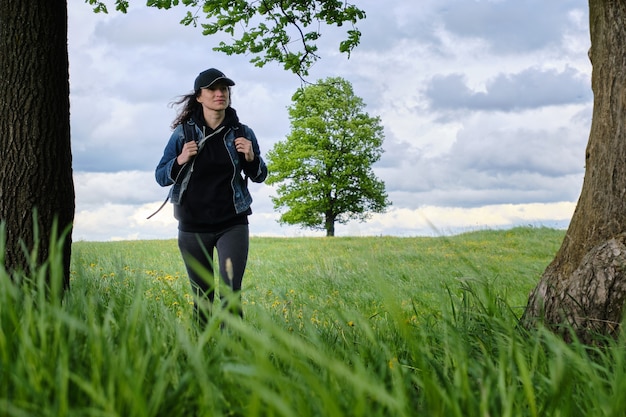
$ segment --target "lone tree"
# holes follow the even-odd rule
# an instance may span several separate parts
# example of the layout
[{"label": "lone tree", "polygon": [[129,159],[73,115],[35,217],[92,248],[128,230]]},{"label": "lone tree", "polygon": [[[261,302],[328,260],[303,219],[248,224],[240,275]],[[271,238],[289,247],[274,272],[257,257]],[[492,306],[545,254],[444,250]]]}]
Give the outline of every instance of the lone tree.
[{"label": "lone tree", "polygon": [[335,236],[335,223],[343,224],[352,219],[365,220],[374,212],[382,212],[389,204],[383,182],[376,179],[371,166],[381,158],[384,134],[378,117],[372,117],[363,112],[364,102],[354,94],[351,83],[341,78],[328,78],[323,81],[299,89],[292,97],[293,104],[289,109],[292,131],[285,141],[278,142],[267,154],[269,175],[266,184],[278,184],[277,192],[279,196],[272,198],[275,208],[289,208],[280,216],[279,223],[298,224],[308,228],[326,230],[326,236]]},{"label": "lone tree", "polygon": [[[39,2],[2,0],[0,4],[0,223],[4,225],[5,236],[0,233],[0,267],[12,272],[43,264],[47,260],[49,244],[57,239],[55,230],[69,230],[64,239],[63,264],[64,284],[68,287],[71,252],[71,230],[75,209],[70,140],[69,82],[67,39],[67,0],[53,0]],[[206,17],[202,24],[206,35],[222,31],[232,36],[233,44],[222,43],[217,49],[229,54],[251,53],[253,63],[258,66],[273,61],[282,63],[286,69],[305,76],[310,65],[318,59],[316,42],[324,25],[348,26],[345,40],[339,44],[339,51],[349,53],[360,42],[360,33],[353,25],[366,14],[349,3],[335,0],[297,0],[286,3],[280,0],[249,1],[213,0],[146,0],[148,6],[166,9],[180,4],[191,7],[195,14],[202,9]],[[84,0],[98,12],[107,12],[106,1]],[[127,0],[115,0],[115,9],[125,12],[130,4]],[[182,24],[197,24],[200,17],[189,12]]]},{"label": "lone tree", "polygon": [[585,157],[586,169],[582,190],[572,219],[561,247],[531,295],[522,321],[529,327],[540,321],[568,337],[565,328],[572,326],[579,339],[591,343],[597,334],[616,336],[624,314],[624,301],[626,297],[626,2],[611,0],[589,0],[591,46],[589,56],[592,63],[592,87],[594,94],[593,118]]}]

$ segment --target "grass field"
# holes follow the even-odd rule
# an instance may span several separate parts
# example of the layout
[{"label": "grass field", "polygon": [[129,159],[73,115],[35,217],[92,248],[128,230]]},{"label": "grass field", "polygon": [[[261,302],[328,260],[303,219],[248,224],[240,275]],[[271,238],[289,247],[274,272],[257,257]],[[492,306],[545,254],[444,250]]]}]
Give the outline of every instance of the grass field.
[{"label": "grass field", "polygon": [[568,346],[545,330],[526,331],[516,326],[529,294],[560,245],[565,232],[542,228],[518,228],[506,231],[480,231],[451,237],[427,238],[364,237],[357,238],[252,238],[249,263],[243,284],[244,321],[217,313],[204,331],[197,331],[192,320],[192,301],[185,272],[175,241],[76,242],[73,246],[72,286],[62,302],[46,299],[43,291],[23,289],[0,279],[0,415],[17,416],[483,416],[622,416],[626,414],[626,356],[621,339],[601,348],[590,348],[574,343]]}]

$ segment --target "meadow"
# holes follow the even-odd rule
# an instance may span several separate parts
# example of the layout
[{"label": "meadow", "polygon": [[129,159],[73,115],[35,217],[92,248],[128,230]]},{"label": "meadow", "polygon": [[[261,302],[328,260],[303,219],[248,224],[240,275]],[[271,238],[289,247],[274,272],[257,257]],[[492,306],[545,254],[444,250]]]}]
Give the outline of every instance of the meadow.
[{"label": "meadow", "polygon": [[503,231],[483,230],[450,237],[418,237],[252,238],[243,291],[244,320],[217,311],[205,329],[198,329],[193,320],[192,299],[186,274],[174,240],[73,243],[71,288],[61,300],[45,295],[42,277],[59,269],[57,256],[30,277],[30,282],[14,284],[0,271],[0,416],[299,416],[626,416],[626,354],[623,340],[611,340],[601,347],[567,344],[544,329],[526,330],[517,325],[529,294],[559,247],[565,231],[525,227]]}]

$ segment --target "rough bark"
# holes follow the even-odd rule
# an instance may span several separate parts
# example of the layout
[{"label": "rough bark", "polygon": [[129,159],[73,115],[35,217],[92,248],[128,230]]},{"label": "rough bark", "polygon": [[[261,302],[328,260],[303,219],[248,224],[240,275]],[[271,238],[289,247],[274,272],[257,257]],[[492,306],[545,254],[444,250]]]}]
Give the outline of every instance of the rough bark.
[{"label": "rough bark", "polygon": [[585,255],[578,269],[566,279],[549,281],[543,279],[534,293],[541,294],[543,302],[542,320],[552,329],[561,333],[565,340],[571,341],[573,333],[580,340],[586,343],[592,343],[598,340],[598,336],[617,336],[622,318],[624,301],[626,294],[626,233],[598,245]]},{"label": "rough bark", "polygon": [[589,0],[591,46],[589,54],[592,64],[592,87],[594,95],[593,118],[585,157],[586,167],[584,182],[577,206],[561,247],[551,263],[544,272],[538,285],[531,294],[522,322],[528,327],[539,321],[556,329],[567,323],[572,325],[578,336],[587,341],[593,340],[595,332],[614,335],[621,318],[625,292],[624,255],[624,238],[622,234],[626,229],[626,2],[619,0]]},{"label": "rough bark", "polygon": [[[55,0],[37,1],[0,1],[0,218],[6,225],[6,241],[5,266],[9,271],[27,270],[33,259],[27,260],[21,245],[36,253],[35,263],[40,264],[48,258],[48,250],[55,220],[61,230],[71,226],[74,215],[74,192],[71,161],[69,109],[69,69],[67,43],[67,0]],[[63,253],[64,283],[69,284],[69,265],[71,249],[71,233],[67,233]],[[33,211],[37,209],[37,220],[33,221]]]}]

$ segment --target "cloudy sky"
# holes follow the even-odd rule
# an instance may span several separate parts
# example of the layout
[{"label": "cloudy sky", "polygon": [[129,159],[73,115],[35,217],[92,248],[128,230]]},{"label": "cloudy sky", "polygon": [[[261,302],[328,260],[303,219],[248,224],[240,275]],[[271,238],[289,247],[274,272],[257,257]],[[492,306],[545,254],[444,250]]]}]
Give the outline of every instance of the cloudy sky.
[{"label": "cloudy sky", "polygon": [[[361,45],[348,57],[337,52],[342,31],[322,29],[321,59],[310,72],[310,82],[335,75],[349,80],[371,116],[380,116],[385,130],[384,156],[374,167],[393,204],[385,214],[375,214],[369,222],[337,225],[337,236],[389,235],[400,236],[437,235],[486,228],[504,228],[519,225],[566,227],[573,213],[584,175],[584,154],[592,115],[591,66],[587,57],[589,38],[587,3],[576,0],[353,0],[368,16],[358,26],[363,34]],[[175,238],[177,227],[170,204],[150,221],[145,218],[163,202],[168,192],[154,182],[154,170],[171,132],[169,126],[177,111],[168,104],[191,90],[197,73],[214,66],[236,81],[232,102],[243,122],[254,128],[264,154],[289,133],[288,107],[294,92],[302,85],[300,79],[273,63],[259,69],[248,62],[250,57],[230,56],[212,51],[221,38],[203,36],[200,29],[178,24],[186,11],[183,7],[165,11],[148,8],[143,0],[134,0],[127,15],[112,11],[109,15],[95,14],[83,0],[68,1],[71,102],[71,121],[77,210],[73,240],[102,240]],[[324,233],[280,225],[270,198],[276,193],[270,186],[251,184],[254,213],[250,220],[252,236],[316,236]]]}]

